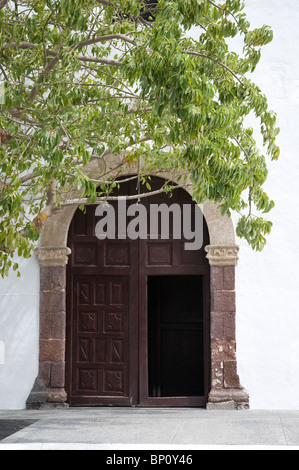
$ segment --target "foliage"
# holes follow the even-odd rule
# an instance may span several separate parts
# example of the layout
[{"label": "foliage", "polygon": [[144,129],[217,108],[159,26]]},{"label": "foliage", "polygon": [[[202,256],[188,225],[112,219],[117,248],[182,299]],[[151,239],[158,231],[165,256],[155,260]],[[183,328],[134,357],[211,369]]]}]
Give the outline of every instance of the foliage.
[{"label": "foliage", "polygon": [[[12,255],[16,250],[20,256],[29,257],[46,217],[55,208],[70,202],[66,187],[78,187],[87,203],[109,194],[116,181],[129,164],[139,163],[140,174],[145,175],[161,170],[180,170],[191,175],[195,198],[200,203],[210,200],[217,202],[222,213],[240,212],[240,221],[237,228],[238,235],[245,238],[254,249],[261,250],[272,223],[264,220],[261,213],[268,213],[274,205],[262,188],[267,178],[267,160],[278,159],[276,115],[268,109],[267,99],[248,77],[255,69],[261,57],[261,47],[272,40],[273,32],[267,25],[251,31],[242,0],[151,0],[144,3],[138,0],[0,0],[0,79],[5,85],[5,105],[0,106],[0,246],[0,271],[3,277],[11,267],[18,269]],[[252,129],[246,128],[246,117],[253,113],[260,123],[265,149],[264,155],[257,148]],[[100,180],[95,181],[85,175],[84,166],[95,160],[103,170]],[[243,53],[239,55],[228,48],[228,40],[241,36],[244,43]],[[106,164],[112,154],[122,155],[115,168]]]}]

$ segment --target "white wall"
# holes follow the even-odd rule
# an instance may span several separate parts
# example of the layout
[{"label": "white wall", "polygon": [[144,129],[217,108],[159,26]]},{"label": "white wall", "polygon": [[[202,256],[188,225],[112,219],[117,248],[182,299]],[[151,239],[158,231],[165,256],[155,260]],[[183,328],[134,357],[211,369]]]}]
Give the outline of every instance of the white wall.
[{"label": "white wall", "polygon": [[29,260],[20,260],[22,277],[18,279],[14,273],[6,280],[0,279],[0,409],[21,409],[25,407],[25,403],[38,373],[39,316],[39,267],[34,256]]},{"label": "white wall", "polygon": [[241,249],[239,265],[237,269],[237,340],[239,371],[242,383],[250,392],[252,408],[289,409],[299,409],[299,245],[298,241],[299,227],[299,186],[298,182],[299,174],[298,130],[299,118],[299,3],[289,0],[245,0],[248,17],[254,27],[269,24],[274,30],[274,41],[269,45],[264,47],[261,61],[252,77],[268,97],[270,108],[278,113],[280,130],[279,143],[281,150],[281,156],[278,162],[269,164],[269,179],[265,186],[268,193],[276,202],[276,207],[269,216],[274,223],[272,234],[264,251],[257,254],[240,241]]},{"label": "white wall", "polygon": [[[276,207],[271,216],[275,226],[263,253],[253,252],[243,241],[239,241],[241,248],[239,265],[237,269],[237,346],[239,370],[242,383],[250,393],[252,409],[299,409],[299,245],[297,241],[299,230],[299,212],[297,202],[299,198],[299,157],[298,153],[299,97],[299,4],[290,0],[246,0],[246,11],[253,26],[260,26],[265,23],[273,27],[275,35],[274,42],[265,47],[261,62],[252,78],[268,96],[270,107],[278,113],[281,130],[279,141],[281,156],[279,161],[269,165],[269,179],[265,187],[270,195],[276,202]],[[38,340],[39,272],[36,260],[23,261],[22,278],[18,280],[13,274],[7,281],[0,280],[0,409],[22,409],[38,371]]]}]

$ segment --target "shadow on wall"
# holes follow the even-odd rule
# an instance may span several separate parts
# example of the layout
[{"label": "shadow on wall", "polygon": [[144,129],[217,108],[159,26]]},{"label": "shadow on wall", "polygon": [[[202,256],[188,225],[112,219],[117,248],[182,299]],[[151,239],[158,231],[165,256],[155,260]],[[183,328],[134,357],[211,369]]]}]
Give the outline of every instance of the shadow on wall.
[{"label": "shadow on wall", "polygon": [[38,370],[39,320],[39,268],[35,258],[22,262],[22,277],[17,279],[14,272],[8,278],[0,281],[0,409],[21,409],[25,408],[26,399],[29,393]]},{"label": "shadow on wall", "polygon": [[5,346],[4,342],[0,340],[0,365],[4,365],[5,363]]}]

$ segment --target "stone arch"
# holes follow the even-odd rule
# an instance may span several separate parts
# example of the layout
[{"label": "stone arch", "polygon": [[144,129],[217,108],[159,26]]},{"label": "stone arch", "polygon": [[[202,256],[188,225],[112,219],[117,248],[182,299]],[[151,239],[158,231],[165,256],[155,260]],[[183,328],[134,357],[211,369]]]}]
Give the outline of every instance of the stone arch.
[{"label": "stone arch", "polygon": [[[207,407],[211,409],[243,409],[249,407],[249,396],[240,383],[237,371],[235,318],[236,314],[235,289],[235,266],[237,265],[239,248],[236,244],[234,227],[231,219],[226,216],[221,216],[215,203],[208,203],[203,206],[203,211],[208,227],[210,239],[210,245],[205,248],[211,269],[211,314],[210,325],[211,347],[211,390]],[[38,247],[35,251],[40,267],[40,328],[39,375],[27,401],[27,407],[54,406],[65,406],[67,399],[65,388],[65,340],[66,314],[65,307],[66,293],[65,289],[66,279],[66,267],[70,250],[67,246],[68,231],[73,217],[78,205],[71,205],[62,208],[47,221]],[[42,397],[39,403],[38,396]],[[177,178],[172,177],[172,182]]]}]

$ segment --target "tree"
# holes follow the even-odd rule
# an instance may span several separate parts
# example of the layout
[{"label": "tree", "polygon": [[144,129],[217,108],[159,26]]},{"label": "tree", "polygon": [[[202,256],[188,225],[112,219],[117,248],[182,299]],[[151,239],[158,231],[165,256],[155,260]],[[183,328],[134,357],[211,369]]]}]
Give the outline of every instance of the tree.
[{"label": "tree", "polygon": [[[11,268],[19,270],[13,254],[29,257],[46,219],[63,205],[70,203],[69,188],[74,187],[81,191],[80,204],[97,203],[110,196],[128,165],[139,164],[139,179],[159,171],[181,170],[181,185],[187,175],[191,176],[196,202],[215,201],[222,213],[240,212],[237,234],[246,239],[254,249],[262,250],[272,224],[263,217],[274,205],[263,189],[267,176],[267,161],[278,159],[276,115],[268,109],[267,98],[247,76],[255,70],[261,56],[261,47],[272,41],[273,33],[268,25],[251,31],[242,0],[147,0],[0,0],[0,79],[5,85],[5,104],[0,107],[0,273],[5,276]],[[252,129],[246,127],[246,117],[253,113],[259,122],[265,148],[264,155],[258,150]],[[84,172],[85,166],[94,160],[102,169],[101,178],[94,180]],[[240,56],[229,49],[227,41],[237,36],[244,41],[244,52]],[[120,155],[115,166],[111,156]],[[197,39],[189,32],[195,26]]]}]

